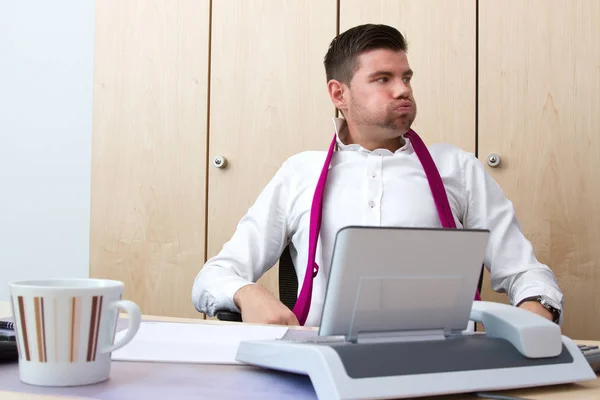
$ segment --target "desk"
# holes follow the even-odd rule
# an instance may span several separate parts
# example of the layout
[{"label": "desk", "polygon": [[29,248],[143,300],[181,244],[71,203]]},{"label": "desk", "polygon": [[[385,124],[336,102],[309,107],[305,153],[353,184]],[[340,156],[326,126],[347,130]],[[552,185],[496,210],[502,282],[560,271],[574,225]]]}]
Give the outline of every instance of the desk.
[{"label": "desk", "polygon": [[[107,381],[94,385],[70,388],[53,388],[37,387],[24,384],[19,381],[17,364],[0,365],[0,400],[55,400],[98,399],[117,400],[141,398],[145,400],[230,399],[265,400],[274,399],[315,400],[316,396],[310,380],[305,376],[280,372],[249,366],[219,365],[112,362],[111,378]],[[600,399],[600,378],[593,381],[576,384],[507,391],[501,392],[506,395],[540,400],[569,399],[592,400]],[[145,316],[143,320],[195,323],[222,323],[217,321]],[[477,399],[470,395],[449,395],[424,398],[431,400]],[[0,302],[0,319],[11,316],[8,304]],[[600,342],[584,342],[598,344]]]}]

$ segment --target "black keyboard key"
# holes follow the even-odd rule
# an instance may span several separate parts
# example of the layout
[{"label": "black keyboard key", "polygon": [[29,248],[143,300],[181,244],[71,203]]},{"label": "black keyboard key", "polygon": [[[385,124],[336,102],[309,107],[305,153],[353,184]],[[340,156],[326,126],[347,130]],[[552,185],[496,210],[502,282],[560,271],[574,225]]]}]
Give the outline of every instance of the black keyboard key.
[{"label": "black keyboard key", "polygon": [[578,346],[582,353],[594,372],[599,373],[600,371],[600,349],[598,346],[594,346],[578,345]]}]

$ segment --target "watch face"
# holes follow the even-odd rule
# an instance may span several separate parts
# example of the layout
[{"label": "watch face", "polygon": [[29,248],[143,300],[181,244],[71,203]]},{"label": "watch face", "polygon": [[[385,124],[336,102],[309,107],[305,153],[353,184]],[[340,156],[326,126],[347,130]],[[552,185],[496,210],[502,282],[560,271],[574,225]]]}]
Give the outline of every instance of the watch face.
[{"label": "watch face", "polygon": [[553,314],[553,322],[557,322],[559,320],[560,314],[560,310],[551,305],[551,302],[544,296],[540,296],[540,303]]},{"label": "watch face", "polygon": [[557,307],[554,306],[552,301],[546,297],[545,296],[541,296],[540,299],[541,304],[548,308],[551,308],[558,311]]}]

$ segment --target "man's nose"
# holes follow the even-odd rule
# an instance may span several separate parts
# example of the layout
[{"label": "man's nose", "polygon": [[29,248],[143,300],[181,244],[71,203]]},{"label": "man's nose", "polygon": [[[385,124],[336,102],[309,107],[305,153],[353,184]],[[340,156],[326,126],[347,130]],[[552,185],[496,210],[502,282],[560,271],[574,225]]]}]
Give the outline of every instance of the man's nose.
[{"label": "man's nose", "polygon": [[411,90],[408,84],[403,81],[405,80],[401,79],[395,83],[393,91],[394,98],[407,98],[410,96]]}]

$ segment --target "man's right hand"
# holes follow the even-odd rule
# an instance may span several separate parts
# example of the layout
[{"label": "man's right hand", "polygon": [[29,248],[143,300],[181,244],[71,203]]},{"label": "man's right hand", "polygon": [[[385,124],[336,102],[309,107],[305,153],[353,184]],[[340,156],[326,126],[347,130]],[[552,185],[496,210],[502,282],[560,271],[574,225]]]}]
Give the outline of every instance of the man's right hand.
[{"label": "man's right hand", "polygon": [[251,284],[241,287],[234,295],[234,301],[237,307],[241,310],[242,316],[242,321],[250,323],[259,323],[285,325],[300,325],[295,315],[290,309],[277,299],[261,285],[257,284]]}]

